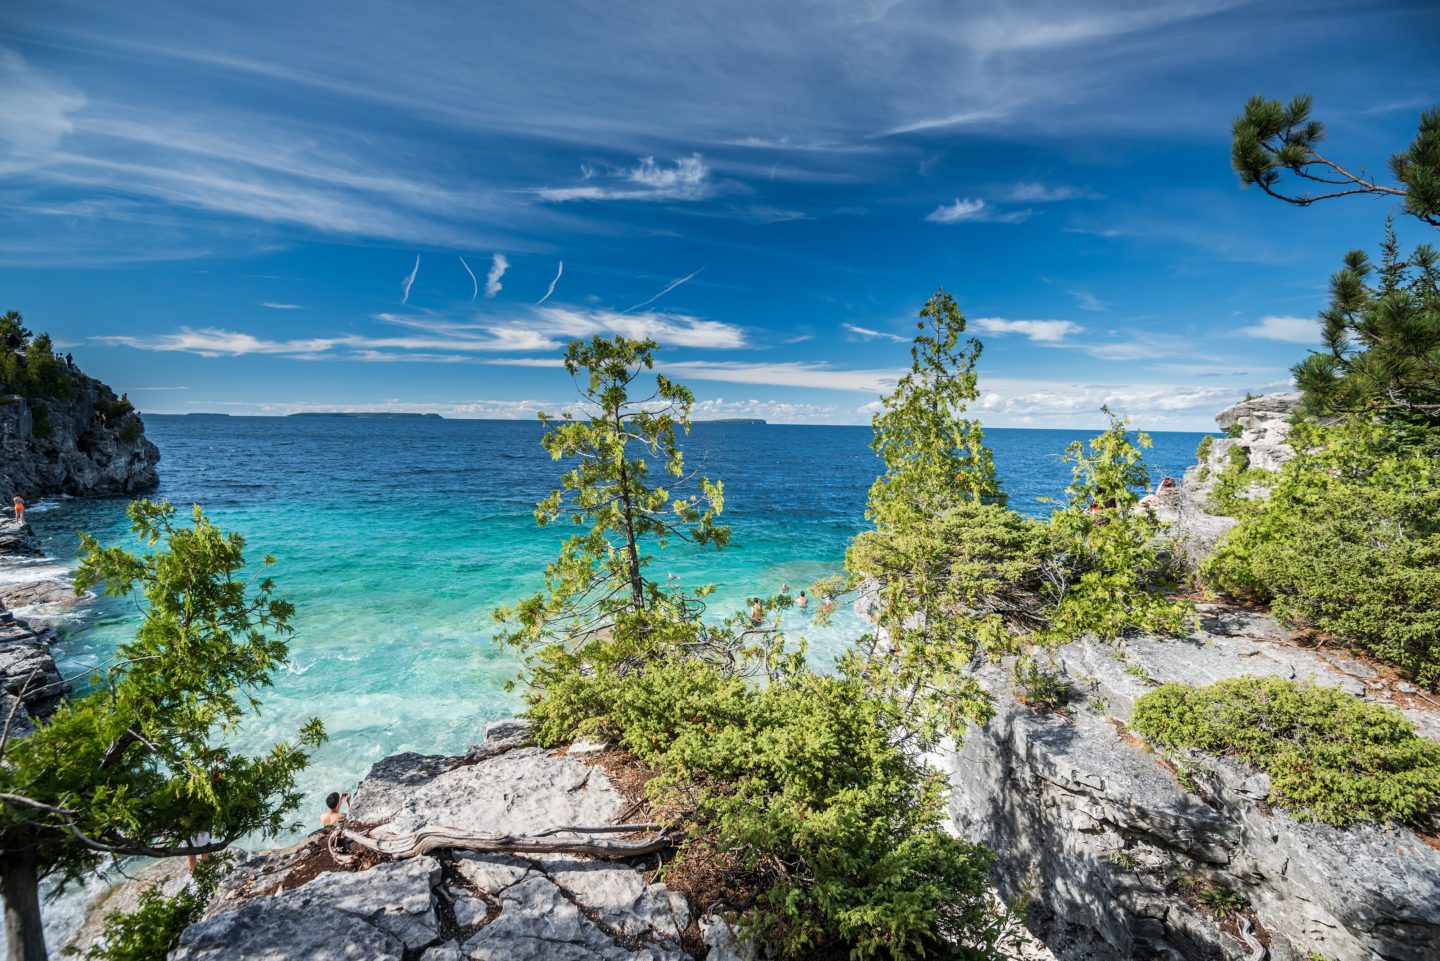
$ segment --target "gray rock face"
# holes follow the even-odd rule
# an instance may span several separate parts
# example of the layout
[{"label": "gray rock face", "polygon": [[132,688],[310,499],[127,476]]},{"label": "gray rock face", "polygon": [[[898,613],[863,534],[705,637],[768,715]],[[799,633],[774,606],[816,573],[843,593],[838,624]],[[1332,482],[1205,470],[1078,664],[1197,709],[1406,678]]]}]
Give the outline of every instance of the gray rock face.
[{"label": "gray rock face", "polygon": [[37,584],[56,584],[55,590],[69,591],[68,579],[63,570],[44,566],[39,542],[29,525],[17,525],[11,520],[0,520],[0,729],[9,721],[12,737],[33,731],[32,719],[48,716],[60,702],[67,690],[51,654],[51,645],[58,639],[55,630],[29,614],[21,619],[9,608],[35,601],[38,594]]},{"label": "gray rock face", "polygon": [[[132,414],[113,424],[102,413],[117,401],[115,393],[108,386],[78,371],[72,372],[77,391],[71,398],[33,402],[14,394],[0,393],[0,501],[6,504],[15,493],[28,499],[57,494],[84,496],[129,494],[153,487],[158,481],[157,466],[160,456],[154,444],[144,437],[143,428]],[[37,427],[36,408],[43,405],[50,431]]]},{"label": "gray rock face", "polygon": [[1216,414],[1216,422],[1223,429],[1239,426],[1239,437],[1216,438],[1211,442],[1206,458],[1186,471],[1181,485],[1161,497],[1156,509],[1157,517],[1171,525],[1170,534],[1184,560],[1194,569],[1215,549],[1219,541],[1236,523],[1233,518],[1210,513],[1208,503],[1216,479],[1228,464],[1232,449],[1238,448],[1244,452],[1250,466],[1276,471],[1295,454],[1287,442],[1291,417],[1300,400],[1300,393],[1290,392],[1267,395],[1237,404]]},{"label": "gray rock face", "polygon": [[[1284,633],[1269,617],[1202,607],[1204,629],[1184,640],[1133,638],[1123,651],[1088,640],[1068,645],[1055,658],[1080,692],[1066,716],[1038,713],[1015,700],[1005,670],[987,666],[979,675],[996,700],[997,715],[987,726],[970,729],[961,748],[932,758],[950,779],[952,824],[963,837],[986,844],[998,855],[995,883],[1007,898],[1034,884],[1031,927],[1060,959],[1243,959],[1249,949],[1199,908],[1183,887],[1187,877],[1240,892],[1270,939],[1270,958],[1304,960],[1310,951],[1342,961],[1435,959],[1440,937],[1440,854],[1407,829],[1360,827],[1345,829],[1302,823],[1265,804],[1269,781],[1255,771],[1197,753],[1181,758],[1198,790],[1193,792],[1124,729],[1135,699],[1158,683],[1173,680],[1202,684],[1236,676],[1276,676],[1331,685],[1378,699],[1389,690],[1376,679],[1348,674],[1322,654],[1283,643]],[[1423,733],[1437,731],[1437,715],[1406,711]]]},{"label": "gray rock face", "polygon": [[[647,883],[638,866],[563,855],[527,857],[459,852],[379,864],[364,870],[334,870],[326,852],[323,833],[289,849],[256,857],[227,877],[203,920],[189,929],[169,961],[217,958],[262,958],[273,961],[319,958],[399,958],[432,961],[677,961],[689,958],[680,942],[692,919],[686,900],[660,884]],[[462,758],[400,754],[377,763],[355,792],[350,823],[379,838],[440,825],[477,833],[527,833],[553,826],[617,824],[626,802],[602,770],[566,754],[550,754],[529,744],[524,722],[503,722],[488,729],[486,742]],[[316,863],[332,868],[316,875]]]}]

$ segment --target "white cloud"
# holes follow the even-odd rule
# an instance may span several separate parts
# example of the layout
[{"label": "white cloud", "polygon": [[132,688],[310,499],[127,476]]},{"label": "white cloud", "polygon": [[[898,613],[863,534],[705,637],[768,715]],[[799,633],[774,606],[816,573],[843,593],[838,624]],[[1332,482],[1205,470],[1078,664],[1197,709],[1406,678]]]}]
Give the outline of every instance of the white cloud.
[{"label": "white cloud", "polygon": [[1020,202],[1047,203],[1079,199],[1100,199],[1101,195],[1088,188],[1071,186],[1062,184],[1047,184],[1036,182],[1020,182],[1012,186],[1007,195],[1009,200]]},{"label": "white cloud", "polygon": [[735,325],[682,314],[661,312],[623,313],[611,310],[549,306],[526,309],[520,314],[484,323],[462,322],[427,316],[384,313],[374,319],[417,332],[409,336],[369,336],[352,334],[289,339],[269,339],[227,329],[182,327],[174,333],[149,336],[101,336],[89,338],[95,342],[153,351],[190,353],[207,357],[270,355],[309,360],[331,359],[376,362],[482,362],[474,355],[559,350],[567,340],[605,334],[617,334],[636,339],[651,338],[664,345],[702,349],[737,349],[749,346],[744,330]]},{"label": "white cloud", "polygon": [[468,265],[463,256],[457,255],[458,259],[469,278],[472,282],[472,296],[469,303],[474,303],[479,291],[478,281],[475,274]]},{"label": "white cloud", "polygon": [[1239,329],[1242,334],[1256,338],[1307,345],[1318,344],[1322,339],[1322,328],[1319,320],[1304,317],[1268,315],[1260,318],[1257,324]]},{"label": "white cloud", "polygon": [[85,106],[86,98],[63,81],[33,67],[20,54],[0,46],[0,88],[5,91],[5,109],[0,112],[0,173],[13,172],[46,162],[74,127],[72,116]]},{"label": "white cloud", "polygon": [[931,223],[952,224],[966,222],[1018,223],[1028,219],[1032,212],[1027,209],[1004,211],[979,198],[957,198],[953,203],[940,205],[924,218]]},{"label": "white cloud", "polygon": [[981,380],[986,392],[980,404],[986,423],[999,426],[1023,423],[1086,428],[1103,424],[1100,406],[1108,406],[1118,414],[1131,416],[1138,428],[1212,430],[1214,413],[1244,396],[1244,387],[1159,384],[1099,384],[1002,377]]},{"label": "white cloud", "polygon": [[1081,332],[1084,328],[1068,320],[1012,320],[1001,318],[976,318],[971,322],[983,332],[995,334],[1019,333],[1023,335],[1033,342],[1051,344],[1059,343],[1067,336]]},{"label": "white cloud", "polygon": [[889,370],[864,370],[838,369],[825,364],[800,362],[746,363],[734,362],[687,361],[661,364],[666,372],[682,378],[738,383],[884,393],[893,390],[901,372]]},{"label": "white cloud", "polygon": [[505,255],[497,252],[492,255],[492,264],[487,274],[485,289],[486,297],[492,298],[498,294],[502,288],[501,279],[510,266],[508,260]]},{"label": "white cloud", "polygon": [[1095,312],[1102,312],[1109,310],[1109,305],[1103,302],[1091,292],[1075,289],[1068,292],[1076,299],[1079,309]]},{"label": "white cloud", "polygon": [[304,305],[286,303],[268,302],[264,302],[260,305],[265,308],[276,310],[295,310],[304,309]]},{"label": "white cloud", "polygon": [[653,157],[643,157],[635,167],[621,169],[607,175],[607,184],[593,183],[600,176],[588,168],[582,168],[584,186],[557,188],[537,188],[534,192],[543,199],[555,202],[582,200],[598,201],[621,200],[659,201],[666,200],[701,200],[713,195],[716,186],[710,181],[710,169],[699,153],[676,159],[673,166],[667,167],[657,163]]},{"label": "white cloud", "polygon": [[849,323],[843,323],[842,327],[847,330],[866,339],[886,339],[901,343],[909,342],[910,338],[886,332],[874,330]]},{"label": "white cloud", "polygon": [[688,275],[670,282],[656,294],[644,301],[626,310],[627,313],[649,305],[695,277],[704,270],[703,266]]},{"label": "white cloud", "polygon": [[401,305],[407,304],[411,289],[415,281],[420,263],[420,256],[417,255],[413,269],[402,282],[402,296]]},{"label": "white cloud", "polygon": [[537,306],[542,304],[552,296],[556,287],[563,274],[564,265],[563,260],[559,260],[557,267],[557,271],[555,276],[550,283],[545,293],[540,300],[536,302]]}]

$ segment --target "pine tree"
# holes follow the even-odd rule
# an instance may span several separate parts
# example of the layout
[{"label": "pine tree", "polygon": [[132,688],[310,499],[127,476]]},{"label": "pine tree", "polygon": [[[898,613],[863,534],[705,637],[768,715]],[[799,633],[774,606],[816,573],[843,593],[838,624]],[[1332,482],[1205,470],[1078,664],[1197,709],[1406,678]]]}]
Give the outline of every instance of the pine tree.
[{"label": "pine tree", "polygon": [[1354,250],[1345,257],[1345,266],[1332,277],[1330,303],[1321,313],[1325,351],[1312,354],[1292,369],[1297,384],[1304,393],[1306,411],[1323,418],[1342,414],[1380,415],[1416,443],[1433,433],[1432,443],[1440,443],[1440,260],[1433,246],[1419,244],[1409,258],[1403,256],[1392,228],[1387,230],[1378,272],[1364,251]]},{"label": "pine tree", "polygon": [[[1326,137],[1324,125],[1311,117],[1313,101],[1309,95],[1295,96],[1288,105],[1256,95],[1246,103],[1243,114],[1232,121],[1232,164],[1244,186],[1257,186],[1267,194],[1297,206],[1307,206],[1318,201],[1356,195],[1367,195],[1403,199],[1404,212],[1431,226],[1440,227],[1440,106],[1422,112],[1416,136],[1406,149],[1391,156],[1388,167],[1398,186],[1383,184],[1362,169],[1350,170],[1315,149]],[[1283,170],[1313,185],[1318,192],[1286,193],[1280,186]]]},{"label": "pine tree", "polygon": [[[724,548],[730,531],[714,521],[723,508],[723,484],[686,472],[676,431],[689,432],[692,391],[657,373],[652,394],[633,400],[629,392],[639,378],[653,369],[656,342],[600,337],[570,343],[564,362],[581,395],[583,418],[540,416],[550,429],[541,442],[554,459],[578,461],[534,513],[540,527],[564,521],[587,529],[566,539],[557,558],[546,567],[544,589],[512,608],[499,608],[494,615],[504,626],[498,640],[539,656],[531,665],[530,681],[537,689],[574,667],[573,658],[595,658],[620,671],[646,660],[668,643],[685,643],[672,634],[677,630],[692,640],[699,631],[698,612],[706,587],[691,594],[646,576],[652,550],[675,540]],[[691,497],[674,496],[689,484],[696,488]],[[652,462],[661,466],[661,478],[652,478]]]}]

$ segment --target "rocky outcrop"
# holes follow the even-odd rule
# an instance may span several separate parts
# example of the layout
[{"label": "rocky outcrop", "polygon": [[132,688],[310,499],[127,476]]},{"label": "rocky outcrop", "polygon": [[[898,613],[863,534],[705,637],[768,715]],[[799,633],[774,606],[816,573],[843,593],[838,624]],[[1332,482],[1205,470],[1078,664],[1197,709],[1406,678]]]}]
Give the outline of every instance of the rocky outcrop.
[{"label": "rocky outcrop", "polygon": [[[1186,639],[1134,637],[1117,646],[1084,639],[1059,649],[1052,663],[1073,691],[1062,711],[1041,711],[1023,703],[1007,665],[980,665],[976,675],[995,703],[994,718],[928,759],[948,779],[950,823],[956,834],[989,847],[997,855],[993,881],[1008,900],[1030,893],[1028,924],[1060,961],[1213,961],[1314,961],[1434,961],[1440,941],[1440,844],[1405,828],[1302,823],[1267,804],[1269,781],[1255,770],[1196,752],[1162,758],[1131,734],[1127,726],[1137,697],[1168,680],[1200,685],[1239,676],[1272,676],[1334,686],[1401,709],[1421,735],[1440,741],[1440,702],[1386,672],[1339,653],[1299,646],[1283,627],[1263,613],[1201,603],[1199,627]],[[1188,472],[1180,491],[1165,496],[1160,511],[1189,562],[1197,567],[1233,522],[1206,510],[1212,482],[1237,446],[1251,465],[1275,470],[1294,454],[1286,443],[1297,394],[1249,400],[1219,414],[1216,422],[1239,435],[1211,441],[1207,458]],[[856,610],[873,621],[881,611],[878,584],[862,586]],[[1235,892],[1245,909],[1218,914],[1211,903],[1218,891]]]},{"label": "rocky outcrop", "polygon": [[[332,857],[323,831],[289,850],[257,856],[227,877],[204,919],[186,931],[170,961],[231,958],[308,959],[352,958],[443,961],[681,961],[707,943],[712,961],[738,961],[728,926],[716,917],[697,918],[683,897],[648,878],[656,862],[595,861],[571,855],[517,856],[448,851],[397,861],[339,863]],[[438,824],[462,832],[508,835],[532,834],[555,826],[620,824],[633,802],[618,789],[593,753],[598,746],[579,746],[571,753],[548,752],[531,745],[523,722],[503,722],[488,729],[486,742],[462,758],[405,754],[379,761],[356,790],[349,825],[375,838],[407,835]]]},{"label": "rocky outcrop", "polygon": [[1180,555],[1191,568],[1196,568],[1215,548],[1219,541],[1236,523],[1234,518],[1211,513],[1209,500],[1216,480],[1238,449],[1248,465],[1267,470],[1277,470],[1295,453],[1287,444],[1291,417],[1301,398],[1297,392],[1266,395],[1241,402],[1218,413],[1215,419],[1218,426],[1232,436],[1211,439],[1199,462],[1186,471],[1181,485],[1159,495],[1156,511],[1158,517],[1171,525],[1170,533]]},{"label": "rocky outcrop", "polygon": [[[69,601],[75,600],[62,571],[47,564],[36,536],[28,524],[22,525],[0,519],[0,730],[8,724],[11,737],[27,734],[33,728],[32,719],[47,717],[59,704],[67,690],[55,663],[50,647],[58,640],[55,629],[44,622],[42,607],[57,590],[69,594]],[[32,607],[43,616],[31,616]],[[64,602],[57,598],[53,603],[59,607]]]},{"label": "rocky outcrop", "polygon": [[157,465],[160,458],[157,448],[145,437],[139,417],[132,412],[121,413],[127,407],[107,385],[72,368],[68,371],[74,386],[73,397],[33,401],[0,389],[0,501],[7,505],[14,494],[29,499],[58,494],[77,496],[123,495],[145,490],[158,483]]},{"label": "rocky outcrop", "polygon": [[[1345,658],[1294,647],[1269,617],[1209,606],[1201,629],[1184,640],[1133,638],[1123,650],[1088,640],[1064,647],[1055,660],[1074,685],[1075,696],[1063,712],[1040,713],[1018,700],[1004,668],[986,667],[980,678],[995,700],[996,718],[968,732],[961,748],[934,756],[952,786],[950,809],[956,832],[990,847],[998,856],[995,882],[1007,898],[1034,889],[1029,925],[1060,959],[1244,959],[1253,956],[1237,924],[1249,920],[1275,961],[1307,961],[1311,952],[1341,961],[1433,959],[1440,940],[1440,852],[1408,829],[1365,826],[1342,829],[1300,822],[1266,804],[1267,778],[1225,760],[1197,754],[1165,760],[1148,750],[1126,728],[1135,699],[1159,683],[1174,680],[1200,684],[1238,675],[1278,676],[1335,685],[1368,697],[1390,700],[1400,693],[1376,672]],[[1234,890],[1249,904],[1246,913],[1221,920],[1196,898],[1204,888]],[[1406,707],[1420,733],[1440,739],[1440,714]]]}]

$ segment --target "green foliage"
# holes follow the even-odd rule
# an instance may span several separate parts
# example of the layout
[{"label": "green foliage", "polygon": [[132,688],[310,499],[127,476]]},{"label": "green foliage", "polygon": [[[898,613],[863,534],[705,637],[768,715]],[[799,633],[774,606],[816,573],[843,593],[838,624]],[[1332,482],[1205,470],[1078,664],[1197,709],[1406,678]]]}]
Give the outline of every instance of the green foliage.
[{"label": "green foliage", "polygon": [[1195,893],[1199,903],[1210,908],[1215,920],[1223,920],[1232,915],[1241,913],[1249,906],[1244,896],[1228,887],[1211,885],[1204,885]]},{"label": "green foliage", "polygon": [[1201,462],[1207,461],[1215,438],[1208,434],[1203,437],[1196,450],[1195,455],[1197,460]]},{"label": "green foliage", "polygon": [[992,958],[1000,924],[985,895],[989,853],[943,832],[940,781],[891,740],[887,723],[895,708],[883,705],[860,678],[812,674],[797,657],[760,684],[705,659],[676,657],[624,675],[608,670],[589,675],[574,674],[530,709],[543,744],[557,746],[577,737],[599,735],[616,741],[660,774],[646,788],[657,808],[675,812],[689,838],[678,859],[715,863],[733,859],[739,882],[758,892],[742,923],[748,934],[784,958],[808,958],[823,950],[843,949],[851,958]]},{"label": "green foliage", "polygon": [[1234,595],[1271,603],[1274,614],[1292,626],[1313,627],[1361,646],[1426,684],[1440,684],[1440,461],[1409,448],[1391,427],[1365,419],[1351,418],[1327,427],[1310,422],[1297,423],[1290,438],[1297,455],[1269,477],[1267,498],[1236,501],[1238,523],[1204,565],[1203,574],[1210,585]]},{"label": "green foliage", "polygon": [[1364,252],[1355,249],[1345,257],[1345,266],[1330,279],[1330,303],[1321,313],[1325,351],[1313,353],[1292,369],[1297,384],[1304,393],[1304,412],[1321,418],[1347,414],[1378,415],[1406,433],[1411,442],[1440,454],[1440,260],[1434,247],[1420,244],[1409,258],[1402,257],[1393,229],[1387,229],[1378,272]]},{"label": "green foliage", "polygon": [[115,914],[106,919],[99,942],[86,951],[86,961],[163,961],[177,945],[184,930],[199,920],[218,886],[223,862],[210,860],[198,863],[189,883],[169,897],[163,894],[158,884],[148,886],[140,893],[138,906],[134,911]]},{"label": "green foliage", "polygon": [[[600,665],[635,666],[673,646],[701,642],[692,616],[709,587],[691,595],[646,577],[651,548],[663,548],[672,538],[724,548],[730,531],[714,522],[723,507],[723,484],[700,477],[696,496],[676,499],[674,492],[688,481],[675,432],[689,429],[692,392],[658,374],[652,395],[635,401],[630,396],[631,385],[653,366],[654,342],[598,337],[589,342],[573,341],[564,361],[584,400],[588,420],[540,418],[551,427],[541,443],[555,460],[574,459],[577,465],[563,475],[560,486],[538,505],[534,516],[541,527],[562,521],[586,529],[566,539],[557,558],[546,567],[544,589],[514,607],[497,609],[495,619],[504,625],[499,641],[525,651],[532,669],[528,679],[538,692],[562,680],[567,672]],[[660,463],[664,477],[651,481],[651,462]]]},{"label": "green foliage", "polygon": [[871,488],[866,514],[880,527],[895,526],[940,514],[966,501],[1003,502],[989,449],[985,446],[979,421],[962,417],[968,405],[978,398],[976,364],[983,348],[976,338],[959,341],[967,324],[953,297],[940,288],[921,309],[912,351],[912,364],[873,420],[874,436],[872,447],[882,458],[886,470]]},{"label": "green foliage", "polygon": [[1226,454],[1225,466],[1216,477],[1207,499],[1206,509],[1211,513],[1226,516],[1235,516],[1243,512],[1252,499],[1248,494],[1257,486],[1261,489],[1267,488],[1275,479],[1274,472],[1251,467],[1246,450],[1238,444],[1230,447]]},{"label": "green foliage", "polygon": [[9,341],[14,340],[22,347],[30,340],[32,333],[24,324],[22,314],[12,309],[0,316],[0,345],[9,347]]},{"label": "green foliage", "polygon": [[1071,698],[1073,690],[1063,673],[1056,670],[1048,660],[1044,662],[1034,654],[1022,654],[1016,658],[1012,670],[1012,675],[1018,690],[1018,699],[1023,703],[1043,711],[1055,711],[1061,709]]},{"label": "green foliage", "polygon": [[[20,315],[12,311],[0,319],[0,386],[29,400],[69,398],[75,391],[74,381],[65,363],[55,357],[53,344],[48,334],[30,335],[20,322]],[[21,345],[18,350],[10,348],[5,342],[7,334],[18,339]]]},{"label": "green foliage", "polygon": [[1396,710],[1366,701],[1335,688],[1299,684],[1274,677],[1228,679],[1203,688],[1169,682],[1137,699],[1132,718],[1133,730],[1163,749],[1194,749],[1235,758],[1263,770],[1271,779],[1269,800],[1301,820],[1315,820],[1341,827],[1358,821],[1413,822],[1440,807],[1440,746],[1416,735],[1408,721]]},{"label": "green foliage", "polygon": [[1088,634],[1111,643],[1136,631],[1169,636],[1183,635],[1193,622],[1193,611],[1189,605],[1169,596],[1178,585],[1179,569],[1161,548],[1162,525],[1150,511],[1139,508],[1140,492],[1149,487],[1149,475],[1141,458],[1150,438],[1142,432],[1131,439],[1127,421],[1106,411],[1111,427],[1085,444],[1073,442],[1064,458],[1072,465],[1072,477],[1063,506],[1052,515],[1045,527],[1040,593],[1045,602],[1044,623],[1036,632],[1036,640],[1047,645],[1061,644]]},{"label": "green foliage", "polygon": [[[583,390],[596,412],[590,422],[557,425],[544,440],[551,455],[581,460],[535,514],[542,527],[567,514],[587,531],[569,539],[546,572],[546,590],[498,616],[508,627],[501,640],[525,649],[528,711],[541,744],[559,745],[581,737],[603,737],[623,746],[659,774],[647,787],[655,806],[688,837],[679,857],[719,866],[755,895],[742,920],[752,937],[786,959],[842,950],[854,958],[991,958],[1002,928],[985,892],[989,854],[941,831],[940,784],[891,736],[895,725],[915,727],[893,686],[858,669],[859,657],[844,658],[838,676],[816,674],[778,632],[778,618],[794,602],[787,596],[768,599],[716,626],[701,622],[698,598],[646,579],[642,543],[661,549],[674,538],[724,547],[729,532],[713,523],[721,507],[721,486],[704,481],[697,500],[671,502],[671,491],[647,484],[647,463],[626,453],[630,444],[664,464],[671,479],[684,476],[674,428],[689,423],[690,391],[657,376],[659,405],[630,402],[627,388],[650,363],[653,343],[599,340],[570,346],[566,362],[572,373],[589,375]],[[817,598],[835,586],[816,585]]]},{"label": "green foliage", "polygon": [[[1312,97],[1304,95],[1293,98],[1288,105],[1259,96],[1249,99],[1241,116],[1232,121],[1232,164],[1243,186],[1257,186],[1269,195],[1298,206],[1307,206],[1317,201],[1353,195],[1368,195],[1403,199],[1405,212],[1432,226],[1440,226],[1440,107],[1422,112],[1416,137],[1406,149],[1390,157],[1389,168],[1399,187],[1381,184],[1362,173],[1355,173],[1318,152],[1317,147],[1325,138],[1325,126],[1311,117]],[[1318,186],[1320,194],[1281,192],[1282,170]]]},{"label": "green foliage", "polygon": [[134,532],[145,546],[160,549],[138,555],[82,534],[82,557],[75,581],[77,593],[96,588],[113,597],[133,598],[144,616],[132,640],[118,646],[114,664],[92,676],[92,692],[66,702],[35,732],[6,746],[0,777],[0,857],[22,850],[38,858],[41,872],[60,874],[62,882],[75,878],[107,854],[156,856],[196,853],[189,839],[203,832],[213,836],[215,851],[248,834],[275,835],[301,801],[294,781],[309,759],[305,751],[325,738],[319,721],[310,720],[293,743],[279,742],[265,756],[247,757],[224,747],[224,738],[260,706],[256,697],[287,658],[293,606],[274,595],[273,581],[245,569],[243,537],[219,530],[196,506],[189,526],[178,525],[171,505],[138,500],[127,508]]}]

